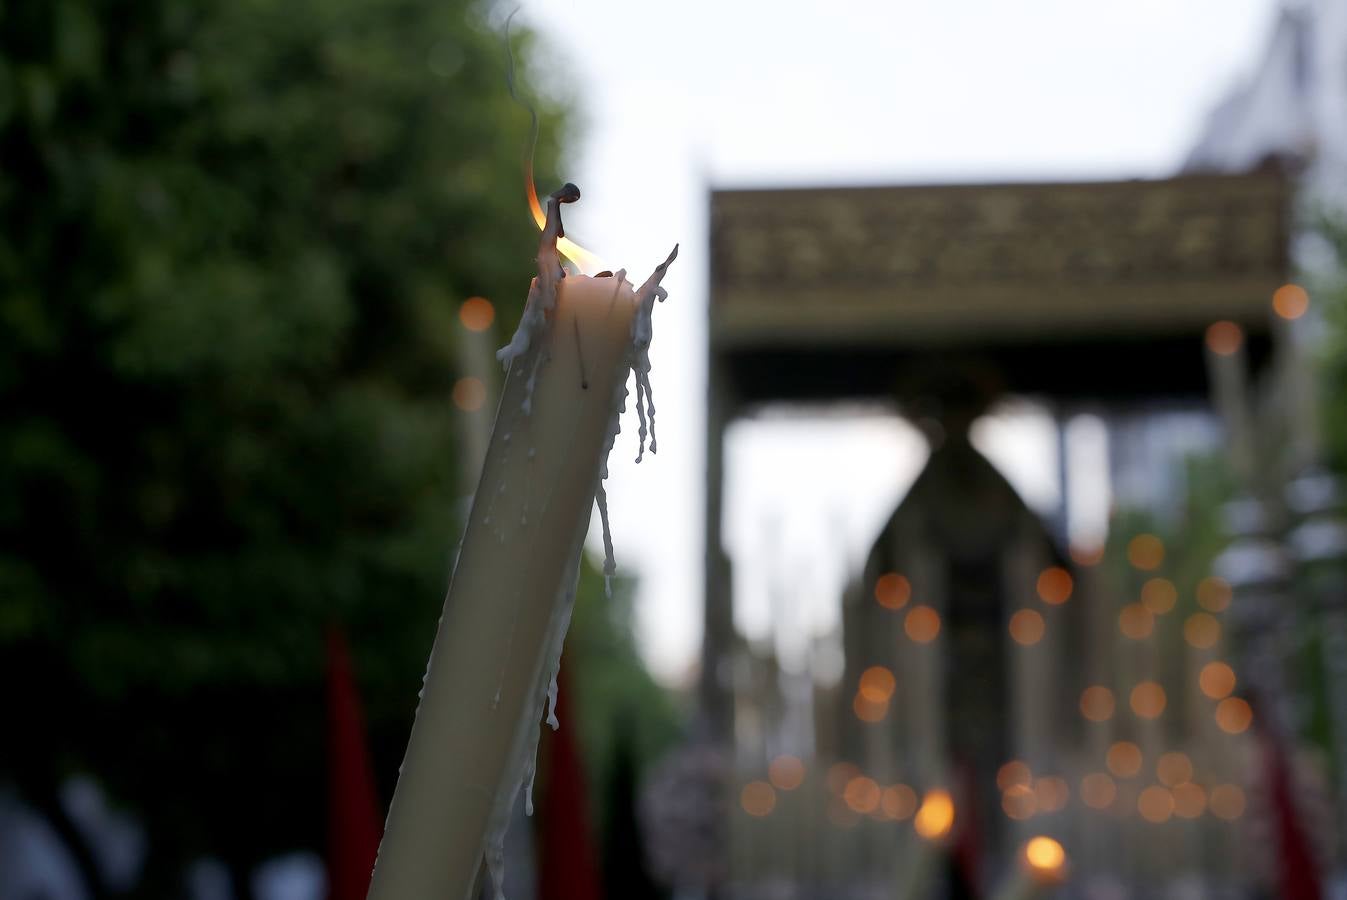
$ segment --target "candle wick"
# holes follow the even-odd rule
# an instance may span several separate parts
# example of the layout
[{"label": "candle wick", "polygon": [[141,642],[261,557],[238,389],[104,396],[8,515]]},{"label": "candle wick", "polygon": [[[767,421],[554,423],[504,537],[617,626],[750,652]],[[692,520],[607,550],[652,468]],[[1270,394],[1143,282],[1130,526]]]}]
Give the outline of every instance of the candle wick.
[{"label": "candle wick", "polygon": [[581,379],[581,390],[588,390],[589,385],[587,377],[585,364],[584,360],[578,318],[572,319],[574,330],[574,334],[576,345],[577,356],[580,369]]},{"label": "candle wick", "polygon": [[575,184],[568,182],[549,196],[548,220],[549,224],[554,210],[556,226],[555,234],[558,238],[566,236],[562,222],[560,204],[577,202],[580,198],[580,191]]}]

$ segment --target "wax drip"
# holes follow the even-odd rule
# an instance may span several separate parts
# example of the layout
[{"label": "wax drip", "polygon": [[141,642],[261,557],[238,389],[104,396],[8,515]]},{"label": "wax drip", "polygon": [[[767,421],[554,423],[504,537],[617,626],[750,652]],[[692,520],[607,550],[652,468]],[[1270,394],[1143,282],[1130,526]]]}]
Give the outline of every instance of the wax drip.
[{"label": "wax drip", "polygon": [[[515,800],[523,787],[526,812],[533,814],[532,796],[543,713],[548,727],[559,728],[557,680],[565,637],[572,615],[585,534],[581,529],[572,548],[571,561],[555,596],[543,650],[533,679],[535,703],[524,706],[524,718],[507,762],[507,773],[494,798],[483,853],[495,887],[495,900],[503,900],[504,837]],[[630,342],[615,381],[611,412],[595,482],[595,494],[603,529],[605,594],[612,598],[611,579],[616,570],[604,483],[608,475],[608,459],[620,429],[621,414],[625,412],[627,395],[626,374],[635,370],[642,444],[648,420],[651,449],[654,453],[654,408],[650,389],[648,352],[653,304],[668,295],[659,285],[667,268],[677,255],[677,247],[634,294],[636,306]],[[559,212],[560,204],[578,198],[578,190],[570,185],[551,196],[538,257],[538,276],[531,286],[525,313],[509,344],[496,353],[499,360],[509,368],[533,347],[539,356],[546,351],[536,344],[549,328],[549,313],[556,307],[558,287],[565,276],[557,255],[557,239],[562,232]],[[522,411],[527,418],[531,405],[531,382]],[[624,284],[625,271],[614,274],[616,286]],[[537,376],[537,360],[528,381]]]}]

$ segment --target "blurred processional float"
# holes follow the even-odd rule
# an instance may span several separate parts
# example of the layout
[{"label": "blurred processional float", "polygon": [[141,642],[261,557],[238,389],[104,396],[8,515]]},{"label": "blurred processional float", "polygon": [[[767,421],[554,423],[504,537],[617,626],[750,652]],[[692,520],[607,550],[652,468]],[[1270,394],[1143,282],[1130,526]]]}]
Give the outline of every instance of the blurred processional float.
[{"label": "blurred processional float", "polygon": [[[713,897],[1198,896],[1244,898],[1254,886],[1284,886],[1288,853],[1299,853],[1308,883],[1341,864],[1342,801],[1332,803],[1296,750],[1305,712],[1303,672],[1291,670],[1307,628],[1322,630],[1335,755],[1341,760],[1347,733],[1347,613],[1339,577],[1347,550],[1338,481],[1322,467],[1302,343],[1294,334],[1306,297],[1289,279],[1294,185],[1279,165],[1240,173],[1110,182],[712,191],[711,197],[704,643],[700,671],[701,750],[717,747],[725,761],[721,874],[707,892]],[[731,561],[722,542],[725,430],[774,406],[887,402],[921,425],[933,450],[925,468],[872,544],[842,601],[840,681],[782,671],[771,650],[750,646],[734,629]],[[1085,412],[1111,424],[1114,468],[1126,462],[1128,424],[1161,409],[1216,417],[1237,489],[1223,513],[1228,544],[1206,572],[1175,574],[1164,566],[1164,544],[1151,534],[1126,535],[1112,564],[1099,548],[1069,547],[1063,521],[1043,522],[967,439],[968,424],[990,404],[1009,395],[1042,401],[1060,424]],[[951,821],[933,829],[929,803],[950,797]]]}]

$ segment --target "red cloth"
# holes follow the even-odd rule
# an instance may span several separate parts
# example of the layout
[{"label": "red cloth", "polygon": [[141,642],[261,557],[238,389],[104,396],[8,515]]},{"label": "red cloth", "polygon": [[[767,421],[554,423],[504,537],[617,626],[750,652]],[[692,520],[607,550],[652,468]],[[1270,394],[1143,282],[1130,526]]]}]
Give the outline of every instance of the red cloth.
[{"label": "red cloth", "polygon": [[958,780],[958,799],[960,806],[956,813],[953,855],[954,864],[952,894],[957,897],[980,897],[981,879],[982,843],[981,822],[978,814],[980,800],[975,772],[965,759],[956,764],[956,776]]},{"label": "red cloth", "polygon": [[333,626],[327,634],[327,700],[329,776],[328,857],[329,900],[365,900],[382,830],[371,759],[360,701],[347,642],[339,629]]},{"label": "red cloth", "polygon": [[602,893],[592,826],[588,811],[585,775],[576,740],[576,722],[572,713],[574,696],[568,688],[563,669],[559,677],[559,696],[557,710],[560,729],[547,735],[547,791],[539,806],[538,863],[538,900],[600,900]]},{"label": "red cloth", "polygon": [[1321,900],[1323,893],[1316,862],[1304,829],[1297,813],[1290,762],[1283,742],[1278,740],[1268,729],[1262,729],[1266,771],[1272,808],[1274,832],[1278,842],[1277,873],[1280,900]]}]

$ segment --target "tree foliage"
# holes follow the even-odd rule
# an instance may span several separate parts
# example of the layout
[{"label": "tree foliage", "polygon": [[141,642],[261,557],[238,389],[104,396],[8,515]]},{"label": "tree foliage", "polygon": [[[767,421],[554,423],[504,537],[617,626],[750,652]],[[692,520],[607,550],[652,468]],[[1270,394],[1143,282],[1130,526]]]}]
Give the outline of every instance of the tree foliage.
[{"label": "tree foliage", "polygon": [[[168,894],[178,861],[208,850],[242,866],[279,849],[319,845],[322,825],[321,661],[324,625],[338,620],[350,630],[388,799],[457,538],[453,323],[458,302],[474,294],[495,299],[504,324],[518,320],[537,237],[523,207],[521,168],[529,117],[507,97],[504,44],[487,0],[17,0],[0,6],[0,454],[0,670],[8,697],[1,765],[32,801],[59,818],[54,787],[70,771],[93,771],[148,824],[155,865],[145,891]],[[544,186],[554,180],[561,105],[544,106],[538,170]],[[520,64],[530,59],[531,35],[517,33]]]}]

